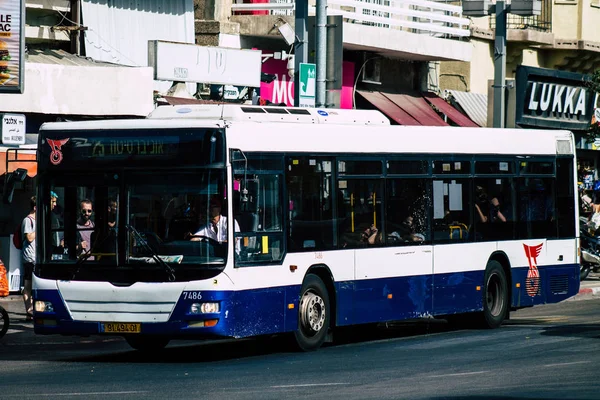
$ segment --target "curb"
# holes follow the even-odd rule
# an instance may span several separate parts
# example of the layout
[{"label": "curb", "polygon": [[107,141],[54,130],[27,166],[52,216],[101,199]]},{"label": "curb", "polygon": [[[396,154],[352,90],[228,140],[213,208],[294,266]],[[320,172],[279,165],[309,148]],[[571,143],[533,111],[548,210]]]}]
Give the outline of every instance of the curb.
[{"label": "curb", "polygon": [[594,287],[592,288],[583,288],[579,291],[578,295],[593,296],[600,294],[600,287]]}]

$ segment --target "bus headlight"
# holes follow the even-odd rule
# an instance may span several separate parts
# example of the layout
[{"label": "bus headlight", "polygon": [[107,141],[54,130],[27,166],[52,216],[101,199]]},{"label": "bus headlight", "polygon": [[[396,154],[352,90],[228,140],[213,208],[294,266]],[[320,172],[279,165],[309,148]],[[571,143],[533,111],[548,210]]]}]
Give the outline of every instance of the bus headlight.
[{"label": "bus headlight", "polygon": [[51,302],[37,300],[39,301],[35,301],[34,308],[36,312],[46,313],[49,312],[54,312],[53,306]]},{"label": "bus headlight", "polygon": [[219,303],[217,302],[206,302],[204,303],[193,303],[190,307],[190,313],[193,314],[219,313],[220,309]]}]

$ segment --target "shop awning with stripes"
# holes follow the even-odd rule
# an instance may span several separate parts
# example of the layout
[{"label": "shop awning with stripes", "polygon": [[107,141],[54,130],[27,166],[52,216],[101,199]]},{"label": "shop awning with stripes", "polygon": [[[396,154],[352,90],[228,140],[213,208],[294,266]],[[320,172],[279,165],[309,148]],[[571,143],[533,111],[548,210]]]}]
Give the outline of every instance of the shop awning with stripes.
[{"label": "shop awning with stripes", "polygon": [[392,93],[377,91],[358,91],[357,104],[360,108],[374,108],[379,110],[394,122],[401,125],[424,126],[447,126],[452,125],[439,115],[442,114],[455,125],[467,127],[477,127],[477,125],[465,115],[450,105],[443,99],[433,93]]}]

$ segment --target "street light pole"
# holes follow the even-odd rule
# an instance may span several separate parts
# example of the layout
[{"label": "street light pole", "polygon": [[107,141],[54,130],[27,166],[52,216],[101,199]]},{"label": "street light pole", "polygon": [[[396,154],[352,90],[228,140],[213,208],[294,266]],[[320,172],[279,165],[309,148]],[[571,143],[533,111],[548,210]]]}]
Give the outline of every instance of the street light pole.
[{"label": "street light pole", "polygon": [[505,1],[496,1],[495,8],[495,32],[494,55],[494,80],[493,91],[494,95],[493,114],[493,128],[504,128],[505,124],[506,69],[506,44],[507,22],[507,14],[508,10],[505,6]]}]

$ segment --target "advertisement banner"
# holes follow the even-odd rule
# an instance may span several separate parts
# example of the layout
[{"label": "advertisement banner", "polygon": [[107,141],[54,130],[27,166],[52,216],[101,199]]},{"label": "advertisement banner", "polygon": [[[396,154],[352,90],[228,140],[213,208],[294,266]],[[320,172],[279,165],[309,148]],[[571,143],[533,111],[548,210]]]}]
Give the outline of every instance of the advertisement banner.
[{"label": "advertisement banner", "polygon": [[[272,103],[280,105],[290,106],[294,106],[294,80],[290,78],[287,67],[287,61],[275,59],[270,59],[262,64],[262,72],[267,74],[274,75],[275,79],[270,82],[261,82],[260,87],[260,97]],[[342,88],[340,92],[340,108],[345,109],[351,109],[353,105],[354,66],[354,62],[344,61],[342,65]]]},{"label": "advertisement banner", "polygon": [[0,93],[23,93],[24,61],[23,53],[25,38],[24,24],[25,0],[0,0]]}]

